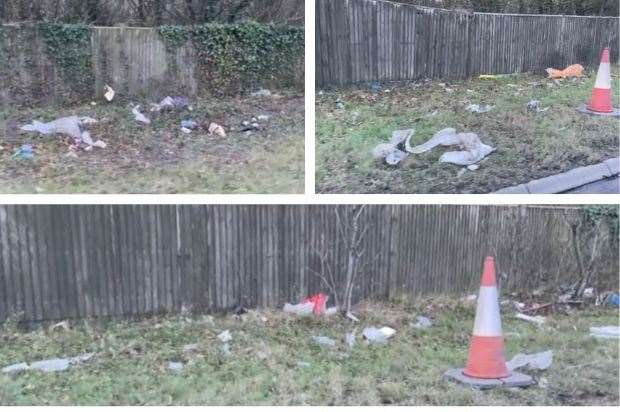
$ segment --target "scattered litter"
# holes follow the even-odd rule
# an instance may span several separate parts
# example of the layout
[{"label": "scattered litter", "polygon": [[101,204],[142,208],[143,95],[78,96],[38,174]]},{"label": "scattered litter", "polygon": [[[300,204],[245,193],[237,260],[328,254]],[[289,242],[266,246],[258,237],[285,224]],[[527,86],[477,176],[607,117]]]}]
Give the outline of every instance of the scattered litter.
[{"label": "scattered litter", "polygon": [[293,314],[303,317],[313,315],[314,303],[300,303],[295,305],[288,303],[286,303],[283,308],[283,312]]},{"label": "scattered litter", "polygon": [[496,79],[499,77],[496,75],[481,75],[480,74],[479,79],[486,80]]},{"label": "scattered litter", "polygon": [[66,320],[61,322],[60,322],[53,325],[48,329],[52,332],[53,332],[57,330],[57,329],[61,329],[65,331],[68,331],[70,328],[69,322]]},{"label": "scattered litter", "polygon": [[159,112],[163,110],[182,109],[188,108],[191,111],[192,108],[189,105],[189,98],[182,96],[173,97],[167,96],[159,102],[161,103],[156,104],[152,103],[150,111],[153,112]]},{"label": "scattered litter", "polygon": [[620,327],[616,326],[605,326],[601,327],[590,327],[590,336],[598,338],[611,339],[620,339]]},{"label": "scattered litter", "polygon": [[147,125],[151,123],[150,119],[148,118],[139,111],[140,107],[140,105],[136,106],[132,109],[132,113],[134,114],[135,121],[142,123]]},{"label": "scattered litter", "polygon": [[100,140],[98,140],[94,142],[93,146],[104,149],[107,147],[107,144],[104,142]]},{"label": "scattered litter", "polygon": [[224,128],[220,125],[216,123],[211,123],[209,127],[208,131],[211,135],[215,134],[220,137],[224,138],[226,137],[226,133]]},{"label": "scattered litter", "polygon": [[620,295],[619,295],[616,293],[615,293],[611,295],[610,296],[608,299],[608,303],[611,307],[612,306],[618,307],[620,304]]},{"label": "scattered litter", "polygon": [[548,382],[547,378],[543,377],[541,377],[538,381],[538,383],[541,388],[547,388],[548,386]]},{"label": "scattered litter", "polygon": [[517,354],[509,361],[505,363],[509,371],[512,371],[524,367],[531,369],[544,370],[548,369],[551,365],[553,360],[553,351],[546,351],[533,354]]},{"label": "scattered litter", "polygon": [[115,95],[115,91],[108,85],[105,85],[104,87],[105,91],[104,96],[107,101],[110,102],[112,101]]},{"label": "scattered litter", "polygon": [[257,118],[258,121],[264,122],[268,122],[271,118],[271,116],[267,115],[259,115]]},{"label": "scattered litter", "polygon": [[346,315],[346,317],[354,322],[359,322],[359,319],[354,315],[350,312],[347,312]]},{"label": "scattered litter", "polygon": [[471,164],[473,165],[468,165],[467,168],[468,170],[473,171],[478,170],[480,166],[479,164]]},{"label": "scattered litter", "polygon": [[79,123],[82,125],[86,125],[95,124],[99,123],[99,121],[93,118],[86,116],[79,118]]},{"label": "scattered litter", "polygon": [[337,343],[332,339],[328,337],[322,336],[311,336],[314,341],[314,342],[321,346],[334,347]]},{"label": "scattered litter", "polygon": [[412,129],[408,129],[406,130],[399,130],[393,131],[389,143],[382,143],[378,145],[373,149],[372,154],[375,159],[384,159],[387,164],[392,165],[396,165],[409,156],[408,153],[397,148],[405,142],[405,148],[408,146],[409,140],[416,130]]},{"label": "scattered litter", "polygon": [[577,78],[583,77],[584,67],[579,64],[574,64],[569,66],[563,70],[559,70],[552,68],[547,68],[546,71],[548,75],[548,78],[554,79],[558,79],[562,78],[562,79],[578,77]]},{"label": "scattered litter", "polygon": [[195,344],[188,344],[184,345],[182,351],[186,353],[197,352],[199,349],[199,344],[197,343],[193,343]]},{"label": "scattered litter", "polygon": [[168,362],[168,369],[173,372],[175,373],[179,373],[183,371],[184,366],[182,362]]},{"label": "scattered litter", "polygon": [[545,318],[541,316],[529,316],[521,313],[517,313],[515,316],[516,318],[536,324],[539,326],[543,325],[545,321]]},{"label": "scattered litter", "polygon": [[385,162],[389,165],[394,166],[400,163],[400,162],[408,157],[408,153],[404,152],[400,150],[396,149],[390,153],[385,157]]},{"label": "scattered litter", "polygon": [[271,91],[267,89],[261,89],[257,91],[252,93],[251,96],[254,97],[271,97],[272,95]]},{"label": "scattered litter", "polygon": [[586,298],[593,298],[594,296],[594,292],[593,288],[586,288],[585,290],[584,288],[583,297]]},{"label": "scattered litter", "polygon": [[370,86],[371,91],[375,92],[376,93],[380,92],[382,88],[380,83],[378,82],[372,82]]},{"label": "scattered litter", "polygon": [[456,133],[456,130],[452,128],[447,128],[438,132],[428,141],[421,145],[410,148],[407,140],[406,149],[409,153],[419,154],[430,150],[439,145],[446,146],[458,145],[465,149],[464,151],[446,152],[440,157],[439,161],[465,166],[473,164],[478,162],[495,150],[495,148],[482,143],[477,134],[473,133]]},{"label": "scattered litter", "polygon": [[55,372],[68,370],[70,367],[87,362],[95,355],[90,353],[70,358],[56,358],[39,361],[31,363],[30,365],[24,362],[8,366],[2,369],[2,373],[17,373],[28,370],[33,369],[39,370],[43,372]]},{"label": "scattered litter", "polygon": [[337,109],[341,110],[345,108],[345,106],[341,99],[337,99],[335,102],[336,109]]},{"label": "scattered litter", "polygon": [[230,348],[230,347],[229,343],[224,343],[221,348],[224,355],[224,356],[228,357],[232,355]]},{"label": "scattered litter", "polygon": [[182,126],[181,131],[186,134],[190,134],[192,132],[189,128],[183,127]]},{"label": "scattered litter", "polygon": [[34,157],[34,150],[33,145],[29,144],[23,144],[11,157],[12,159],[29,160],[33,159]]},{"label": "scattered litter", "polygon": [[345,336],[345,344],[346,342],[348,348],[351,349],[354,347],[356,340],[356,331],[355,329],[350,333],[346,333]]},{"label": "scattered litter", "polygon": [[329,296],[323,293],[319,293],[308,297],[304,299],[301,303],[313,303],[313,312],[315,316],[319,316],[325,314],[326,310],[326,304],[329,299]]},{"label": "scattered litter", "polygon": [[229,330],[224,330],[226,331],[221,332],[217,337],[220,341],[224,343],[229,342],[232,338],[232,336]]},{"label": "scattered litter", "polygon": [[23,363],[14,364],[3,368],[1,372],[8,374],[14,374],[19,373],[23,371],[25,371],[29,369],[29,365],[27,363],[23,362]]},{"label": "scattered litter", "polygon": [[418,316],[417,319],[417,323],[411,325],[415,328],[418,329],[425,329],[433,325],[432,320],[427,317],[423,316]]},{"label": "scattered litter", "polygon": [[334,307],[327,308],[325,311],[325,316],[330,316],[334,315],[338,313],[338,307],[336,306],[332,306]]},{"label": "scattered litter", "polygon": [[527,108],[529,111],[533,111],[538,113],[547,111],[550,108],[542,108],[540,102],[537,100],[532,100],[527,104]]},{"label": "scattered litter", "polygon": [[82,136],[82,132],[80,128],[80,119],[76,116],[71,116],[69,117],[60,118],[48,123],[43,123],[35,120],[31,123],[20,127],[21,130],[26,131],[35,131],[44,135],[53,134],[62,134],[67,135],[77,140],[81,140]]},{"label": "scattered litter", "polygon": [[477,295],[475,294],[470,294],[472,295],[468,295],[465,299],[467,301],[472,302],[470,301],[475,301],[477,297]]},{"label": "scattered litter", "polygon": [[192,120],[183,120],[181,123],[181,127],[184,128],[190,129],[194,129],[198,127],[198,123]]},{"label": "scattered litter", "polygon": [[373,327],[369,327],[364,329],[362,333],[364,338],[371,343],[386,343],[388,339],[392,337],[397,331],[389,327],[383,327],[379,329]]},{"label": "scattered litter", "polygon": [[471,105],[467,106],[466,110],[473,113],[486,113],[492,110],[493,106],[487,105],[469,104]]}]

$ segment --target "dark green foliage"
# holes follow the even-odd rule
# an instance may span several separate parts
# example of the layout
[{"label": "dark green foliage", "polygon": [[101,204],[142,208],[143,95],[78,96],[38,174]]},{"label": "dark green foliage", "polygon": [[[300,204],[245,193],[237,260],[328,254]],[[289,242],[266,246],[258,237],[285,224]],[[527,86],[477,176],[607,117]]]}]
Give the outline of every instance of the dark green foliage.
[{"label": "dark green foliage", "polygon": [[589,205],[584,207],[586,217],[590,222],[595,223],[602,219],[606,220],[610,230],[613,239],[617,239],[620,232],[619,205]]},{"label": "dark green foliage", "polygon": [[91,48],[90,44],[91,34],[89,27],[81,24],[76,25],[70,24],[64,25],[43,23],[38,26],[39,32],[45,40],[48,54],[55,62],[65,83],[70,91],[79,94],[84,94],[84,90],[92,90],[94,80],[93,75],[91,61]]},{"label": "dark green foliage", "polygon": [[303,28],[279,25],[251,23],[241,24],[208,24],[197,26],[164,26],[160,28],[160,33],[167,43],[169,50],[173,50],[191,40],[196,49],[201,63],[202,79],[222,92],[236,92],[274,81],[285,85],[294,82],[296,66],[304,52],[304,35]]}]

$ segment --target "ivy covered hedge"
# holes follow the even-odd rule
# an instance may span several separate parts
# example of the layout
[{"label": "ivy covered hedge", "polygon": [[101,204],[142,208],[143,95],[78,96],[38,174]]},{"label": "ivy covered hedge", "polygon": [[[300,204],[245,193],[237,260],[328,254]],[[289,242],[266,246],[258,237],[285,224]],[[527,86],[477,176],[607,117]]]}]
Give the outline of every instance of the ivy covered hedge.
[{"label": "ivy covered hedge", "polygon": [[300,69],[297,65],[303,61],[304,47],[304,28],[281,25],[269,25],[254,23],[244,23],[242,24],[208,24],[197,26],[163,26],[158,30],[171,51],[186,44],[189,40],[196,49],[201,67],[202,79],[221,90],[235,92],[243,89],[255,87],[264,82],[288,83],[294,84],[296,71]]},{"label": "ivy covered hedge", "polygon": [[[208,24],[197,26],[164,26],[155,29],[166,46],[169,78],[163,80],[171,90],[178,69],[176,56],[179,48],[187,44],[193,52],[182,56],[195,55],[197,60],[191,63],[197,67],[196,75],[200,90],[221,94],[230,94],[254,90],[258,87],[303,87],[304,28],[281,25],[268,25],[250,22],[238,24]],[[34,25],[12,26],[0,26],[0,84],[4,91],[0,93],[0,101],[22,101],[51,100],[62,101],[92,98],[95,86],[94,59],[105,59],[105,55],[94,56],[91,44],[91,37],[94,29],[86,25],[41,23]],[[127,66],[121,72],[128,73],[133,69]],[[109,79],[97,79],[104,82]]]}]

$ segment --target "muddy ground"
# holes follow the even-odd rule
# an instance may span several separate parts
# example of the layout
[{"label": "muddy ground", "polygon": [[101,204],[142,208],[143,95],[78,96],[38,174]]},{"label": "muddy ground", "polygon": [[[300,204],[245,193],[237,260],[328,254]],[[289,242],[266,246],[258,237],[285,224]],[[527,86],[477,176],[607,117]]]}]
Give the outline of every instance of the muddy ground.
[{"label": "muddy ground", "polygon": [[[89,102],[74,107],[0,108],[0,192],[9,193],[303,193],[304,184],[304,100],[302,95],[292,92],[281,92],[270,97],[217,98],[213,97],[190,99],[191,111],[187,109],[167,111],[158,114],[149,112],[150,100],[109,103],[98,100],[95,106]],[[94,140],[103,140],[107,145],[106,149],[94,148],[90,151],[71,151],[72,139],[58,135],[46,136],[21,131],[18,127],[36,120],[45,122],[71,115],[92,117],[100,122],[87,127]],[[33,144],[35,154],[33,160],[19,160],[11,157],[20,146],[28,143]],[[131,103],[140,104],[144,114],[151,118],[152,122],[148,127],[135,122],[130,107]],[[262,115],[269,116],[269,120],[260,122],[260,129],[245,133],[241,123]],[[193,119],[202,126],[188,134],[182,132],[180,123],[185,119]],[[209,122],[216,122],[226,129],[227,137],[208,134]]]},{"label": "muddy ground", "polygon": [[[316,179],[318,193],[486,193],[616,157],[619,153],[620,121],[616,118],[592,117],[578,113],[574,108],[589,100],[596,75],[590,71],[584,79],[553,82],[540,73],[504,76],[493,80],[472,79],[463,81],[446,82],[429,80],[403,84],[381,84],[380,88],[367,86],[318,92],[316,121],[317,153]],[[372,159],[371,151],[377,144],[388,142],[393,130],[416,129],[411,145],[421,144],[429,139],[438,131],[448,127],[456,128],[458,132],[473,132],[478,134],[483,142],[498,149],[483,161],[477,171],[464,170],[461,166],[437,162],[445,151],[460,150],[454,147],[438,147],[426,153],[411,156],[398,166],[390,166]],[[489,113],[472,113],[465,109],[471,104],[494,106]],[[533,99],[538,100],[545,111],[539,112],[528,110],[527,103]],[[612,82],[617,91],[620,87],[618,70],[615,66]],[[614,103],[618,105],[618,95],[614,93]]]}]

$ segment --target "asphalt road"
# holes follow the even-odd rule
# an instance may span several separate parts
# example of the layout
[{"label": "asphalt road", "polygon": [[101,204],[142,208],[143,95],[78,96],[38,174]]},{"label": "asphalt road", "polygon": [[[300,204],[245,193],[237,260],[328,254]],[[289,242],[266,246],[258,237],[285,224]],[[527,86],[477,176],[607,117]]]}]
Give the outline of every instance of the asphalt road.
[{"label": "asphalt road", "polygon": [[577,188],[572,189],[562,193],[577,194],[616,194],[620,193],[620,177],[618,176],[613,178],[605,179],[582,186]]}]

